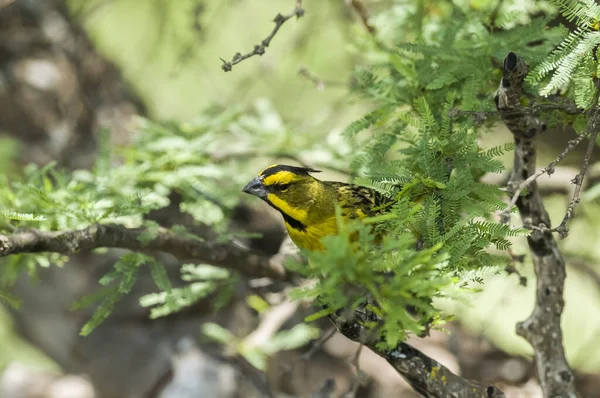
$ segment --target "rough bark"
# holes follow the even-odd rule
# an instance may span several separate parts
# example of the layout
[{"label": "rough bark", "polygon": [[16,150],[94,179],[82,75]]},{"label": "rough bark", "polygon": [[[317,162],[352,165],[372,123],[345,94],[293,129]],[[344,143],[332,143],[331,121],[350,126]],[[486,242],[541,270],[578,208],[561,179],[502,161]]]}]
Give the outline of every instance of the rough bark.
[{"label": "rough bark", "polygon": [[[564,351],[561,324],[561,316],[564,306],[563,292],[566,275],[565,263],[552,233],[549,216],[545,209],[537,184],[534,180],[528,187],[526,193],[518,197],[516,204],[524,224],[533,230],[527,238],[537,279],[536,288],[536,301],[533,313],[524,321],[517,324],[517,334],[524,337],[533,346],[539,380],[545,397],[576,397],[577,393],[574,384],[574,376],[566,360]],[[531,114],[520,103],[523,82],[528,72],[528,67],[524,60],[512,52],[504,59],[504,74],[495,98],[496,106],[513,135],[516,144],[513,169],[509,185],[514,191],[525,180],[536,173],[536,148],[534,140],[547,128],[545,123]],[[598,112],[594,112],[590,119],[588,128],[595,129],[600,128]]]}]

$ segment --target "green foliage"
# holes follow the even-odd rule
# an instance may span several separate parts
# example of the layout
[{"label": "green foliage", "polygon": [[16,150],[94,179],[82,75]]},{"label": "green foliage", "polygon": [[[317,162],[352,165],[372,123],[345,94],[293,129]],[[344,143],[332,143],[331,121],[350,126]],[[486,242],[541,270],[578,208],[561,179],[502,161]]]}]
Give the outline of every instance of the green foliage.
[{"label": "green foliage", "polygon": [[[483,283],[485,275],[496,272],[506,266],[508,258],[503,252],[511,248],[513,238],[527,235],[529,231],[500,224],[493,214],[506,207],[503,190],[479,180],[485,173],[501,173],[504,168],[498,157],[514,149],[513,142],[482,149],[477,138],[498,118],[490,117],[485,124],[470,117],[476,112],[493,112],[495,108],[493,97],[502,76],[502,61],[509,51],[515,51],[532,66],[543,65],[547,56],[567,33],[563,27],[546,27],[555,12],[547,5],[529,3],[531,13],[499,11],[490,6],[474,9],[456,2],[432,7],[431,14],[407,5],[397,20],[398,36],[387,37],[387,45],[365,41],[358,45],[358,50],[369,55],[373,65],[359,67],[355,74],[354,93],[374,105],[376,109],[347,126],[345,134],[358,142],[351,166],[358,177],[354,182],[372,187],[396,200],[385,215],[367,221],[367,225],[352,225],[342,229],[341,235],[324,239],[327,251],[323,253],[308,253],[311,269],[292,264],[292,268],[318,278],[315,286],[294,291],[295,298],[315,298],[318,304],[316,311],[308,320],[365,306],[375,314],[369,327],[375,329],[385,345],[393,347],[410,332],[417,333],[444,322],[448,316],[433,305],[440,298],[458,298],[473,291],[473,283]],[[578,105],[586,103],[595,87],[578,80]],[[596,65],[589,57],[580,69],[589,72]],[[542,18],[529,16],[543,10],[548,16]],[[412,308],[416,316],[409,314],[406,308]],[[386,25],[387,32],[395,31]]]},{"label": "green foliage", "polygon": [[[102,131],[99,140],[99,151],[93,170],[76,170],[70,173],[59,169],[52,163],[42,167],[28,165],[21,176],[0,175],[0,233],[10,233],[18,228],[33,228],[44,231],[79,229],[95,224],[117,224],[129,227],[145,227],[146,231],[139,239],[147,243],[157,234],[159,224],[147,217],[151,211],[169,208],[174,192],[178,196],[179,210],[190,215],[194,224],[209,227],[216,232],[216,239],[226,242],[236,235],[227,231],[232,210],[240,201],[240,189],[268,160],[255,159],[256,168],[244,167],[259,151],[266,157],[293,155],[300,158],[303,151],[329,148],[332,162],[343,159],[344,149],[333,140],[330,145],[323,145],[315,139],[319,132],[296,136],[286,129],[277,113],[267,101],[258,101],[253,109],[213,107],[189,123],[155,122],[144,119],[137,119],[138,132],[130,146],[120,148],[111,145],[109,131]],[[213,293],[216,305],[225,305],[232,296],[234,279],[226,272],[206,265],[193,269],[189,265],[182,268],[183,279],[192,282],[182,288],[173,288],[163,266],[151,257],[131,252],[123,256],[100,282],[105,288],[77,302],[75,308],[100,302],[92,317],[81,331],[85,336],[103,322],[123,296],[131,290],[138,277],[140,263],[148,264],[152,279],[161,292],[141,299],[144,305],[152,306],[151,317],[165,316],[190,305]],[[9,287],[24,269],[34,276],[36,267],[64,263],[69,257],[54,253],[14,255],[0,270],[2,284]],[[171,230],[187,237],[203,239],[185,227],[176,225]]]},{"label": "green foliage", "polygon": [[[577,28],[573,31],[553,50],[548,58],[535,67],[529,76],[529,80],[534,83],[545,82],[545,86],[541,89],[540,94],[546,96],[553,94],[559,91],[569,91],[579,108],[587,109],[597,102],[598,90],[594,81],[598,74],[597,48],[600,43],[600,22],[600,7],[592,0],[575,1],[571,0],[553,0],[567,20],[576,24]],[[550,80],[546,79],[551,75]]]},{"label": "green foliage", "polygon": [[[482,111],[494,110],[493,95],[501,77],[502,61],[509,50],[516,52],[531,64],[541,61],[554,46],[561,40],[565,33],[563,28],[546,29],[549,18],[529,18],[523,23],[518,22],[525,15],[502,13],[502,21],[496,21],[505,29],[494,29],[487,18],[494,12],[492,8],[470,9],[460,6],[458,2],[451,2],[440,7],[439,14],[422,14],[415,10],[411,16],[411,6],[406,5],[407,18],[421,18],[421,23],[412,31],[405,26],[398,27],[399,36],[388,39],[395,44],[379,54],[386,62],[380,62],[372,69],[360,68],[356,74],[355,91],[368,98],[382,104],[383,109],[393,108],[399,104],[411,104],[424,94],[431,104],[441,104],[449,90],[457,93],[457,104],[461,110]],[[360,127],[370,127],[369,122],[389,119],[389,112],[378,110],[350,126],[349,131],[355,131]],[[421,37],[418,41],[406,41],[407,37]],[[532,47],[532,42],[539,43]]]},{"label": "green foliage", "polygon": [[[546,95],[562,90],[583,109],[596,104],[598,91],[594,82],[598,69],[596,48],[600,42],[597,6],[591,1],[553,0],[554,6],[579,27],[570,33],[563,27],[547,27],[556,12],[546,2],[528,2],[524,11],[509,8],[520,2],[507,0],[497,8],[484,2],[434,2],[427,6],[403,2],[373,18],[382,37],[375,42],[369,34],[357,34],[355,49],[365,61],[355,72],[351,92],[372,109],[340,132],[324,136],[323,132],[287,127],[268,102],[259,100],[251,110],[230,106],[214,106],[187,123],[137,121],[138,133],[130,146],[118,149],[111,145],[109,131],[100,133],[98,156],[93,169],[67,173],[50,164],[44,167],[28,166],[20,178],[0,177],[0,233],[28,227],[44,230],[78,229],[97,223],[147,228],[139,240],[150,243],[160,226],[149,214],[173,205],[193,221],[173,226],[171,230],[188,237],[232,241],[235,235],[229,231],[229,218],[239,201],[241,186],[274,159],[311,160],[312,167],[322,165],[354,173],[356,183],[370,186],[394,200],[382,215],[346,225],[339,221],[340,235],[324,238],[325,252],[307,253],[311,267],[292,264],[292,268],[316,281],[313,286],[295,290],[291,297],[316,300],[316,312],[306,320],[363,308],[370,312],[366,326],[377,331],[380,343],[392,348],[410,334],[443,324],[450,316],[436,307],[436,299],[460,297],[508,262],[502,252],[511,248],[511,239],[528,233],[499,223],[492,214],[505,207],[500,188],[480,182],[482,175],[504,171],[498,157],[514,148],[512,143],[482,149],[478,139],[497,119],[473,120],[472,115],[494,111],[493,95],[502,76],[502,60],[509,51],[517,52],[533,68],[528,83],[545,85],[541,92]],[[99,303],[80,333],[87,335],[104,321],[124,295],[130,293],[145,265],[158,291],[141,297],[140,305],[150,308],[151,318],[167,316],[210,296],[217,306],[229,302],[238,280],[228,272],[205,264],[186,264],[181,267],[181,281],[174,282],[156,259],[139,253],[126,253],[114,264],[114,268],[99,281],[103,288],[75,304],[76,309]],[[266,357],[277,350],[295,348],[314,336],[314,330],[304,324],[276,333],[268,343],[235,336],[218,325],[207,324],[204,333],[239,354],[259,369],[265,369]],[[64,260],[63,255],[17,255],[0,270],[3,283],[8,286],[23,269],[34,275],[36,267]],[[269,312],[269,303],[257,296],[250,296],[247,304],[262,315]],[[195,231],[209,229],[211,234],[199,237]]]},{"label": "green foliage", "polygon": [[[136,281],[140,266],[144,263],[150,263],[151,267],[156,267],[154,259],[140,253],[127,253],[120,258],[113,266],[113,270],[104,275],[98,282],[106,288],[98,292],[84,297],[74,304],[73,309],[78,309],[88,306],[95,301],[101,300],[90,319],[85,323],[80,332],[82,336],[88,335],[106,320],[122,297],[131,291]],[[153,273],[161,271],[154,271]]]},{"label": "green foliage", "polygon": [[258,369],[265,371],[267,364],[267,357],[279,351],[296,349],[303,346],[311,340],[317,337],[319,333],[317,329],[304,324],[299,324],[287,330],[283,330],[266,337],[266,339],[258,340],[251,334],[243,338],[239,338],[234,335],[228,330],[217,324],[213,323],[205,323],[203,326],[203,332],[209,338],[225,346],[227,350],[230,354],[234,353],[243,357],[251,364]]},{"label": "green foliage", "polygon": [[[441,252],[442,244],[417,251],[416,238],[407,228],[411,223],[415,222],[418,212],[410,208],[408,200],[402,200],[389,211],[396,217],[385,223],[385,234],[378,243],[369,226],[358,222],[345,226],[340,217],[338,224],[342,232],[337,236],[326,237],[323,241],[327,251],[308,253],[310,268],[296,268],[301,272],[320,276],[317,283],[310,288],[298,289],[292,294],[294,298],[315,298],[324,309],[317,314],[318,317],[342,311],[354,309],[365,305],[383,320],[381,324],[375,323],[369,326],[378,330],[390,346],[394,346],[406,337],[407,330],[418,334],[424,327],[423,322],[438,317],[438,312],[431,303],[431,299],[439,294],[440,290],[451,282],[451,277],[445,272],[448,256]],[[424,317],[423,321],[416,319],[409,315],[406,308],[411,305]]]},{"label": "green foliage", "polygon": [[[471,290],[464,285],[465,279],[483,282],[478,270],[485,274],[506,264],[507,257],[492,254],[490,248],[506,250],[512,245],[507,238],[527,235],[528,231],[509,227],[491,219],[493,212],[507,206],[501,199],[503,193],[498,187],[481,183],[478,178],[485,173],[502,171],[504,166],[495,158],[514,148],[511,143],[485,150],[478,146],[476,131],[468,120],[458,123],[450,118],[448,110],[455,106],[455,95],[449,94],[442,104],[433,107],[422,97],[403,107],[404,111],[393,110],[399,126],[395,140],[403,145],[387,145],[390,161],[382,160],[385,153],[375,151],[373,141],[388,139],[375,134],[359,157],[366,176],[358,179],[359,183],[372,187],[397,200],[384,215],[348,226],[339,223],[340,235],[323,239],[327,250],[322,253],[307,253],[312,267],[294,269],[319,278],[315,286],[294,292],[296,298],[315,298],[322,309],[306,320],[311,320],[341,311],[365,306],[375,314],[378,320],[367,326],[377,330],[384,344],[392,348],[406,338],[406,332],[420,333],[427,328],[445,323],[448,317],[433,306],[435,299],[456,295]],[[412,308],[419,316],[410,315],[407,308]]]},{"label": "green foliage", "polygon": [[162,291],[158,293],[151,293],[140,298],[140,305],[144,307],[152,307],[150,315],[152,319],[169,315],[182,309],[190,306],[212,294],[217,293],[216,299],[226,299],[231,290],[232,285],[235,280],[227,271],[207,264],[196,265],[192,264],[186,264],[181,267],[182,280],[190,283],[182,287],[172,288],[169,280],[165,272],[159,270],[164,268],[154,261],[155,266],[159,266],[158,274],[158,278],[154,276],[155,270],[153,273],[153,279],[161,281],[157,285]]}]

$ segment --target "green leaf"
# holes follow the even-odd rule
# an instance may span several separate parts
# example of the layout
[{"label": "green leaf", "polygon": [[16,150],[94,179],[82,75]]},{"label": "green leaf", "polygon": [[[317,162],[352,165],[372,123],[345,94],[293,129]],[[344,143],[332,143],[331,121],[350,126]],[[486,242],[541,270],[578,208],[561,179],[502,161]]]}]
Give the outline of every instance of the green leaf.
[{"label": "green leaf", "polygon": [[48,219],[43,215],[37,215],[30,213],[21,213],[13,211],[2,211],[0,214],[3,217],[11,220],[24,221],[44,221]]},{"label": "green leaf", "polygon": [[22,300],[16,296],[9,292],[4,290],[5,289],[0,289],[0,302],[3,302],[7,304],[12,308],[15,309],[19,309],[22,305]]},{"label": "green leaf", "polygon": [[246,297],[246,302],[250,308],[254,310],[259,313],[262,313],[268,310],[271,306],[261,297],[257,295],[250,295]]},{"label": "green leaf", "polygon": [[113,294],[106,296],[98,307],[94,312],[92,316],[83,326],[80,332],[80,336],[88,336],[92,332],[99,326],[109,317],[113,310],[115,305],[121,298],[121,294],[117,292],[113,293]]},{"label": "green leaf", "polygon": [[232,343],[236,341],[237,339],[230,331],[215,323],[207,322],[202,327],[202,332],[208,337],[213,340],[222,344],[227,345]]},{"label": "green leaf", "polygon": [[305,324],[298,324],[291,329],[278,332],[271,338],[263,348],[266,353],[272,354],[280,351],[296,349],[303,346],[319,336],[319,329]]}]

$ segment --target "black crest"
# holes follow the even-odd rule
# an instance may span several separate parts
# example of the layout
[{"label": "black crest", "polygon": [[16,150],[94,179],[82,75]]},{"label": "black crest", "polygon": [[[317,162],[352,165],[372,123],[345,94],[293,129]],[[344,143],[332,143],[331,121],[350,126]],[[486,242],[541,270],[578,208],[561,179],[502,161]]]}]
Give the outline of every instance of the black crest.
[{"label": "black crest", "polygon": [[260,175],[266,177],[277,173],[282,171],[286,171],[291,172],[295,174],[308,176],[310,172],[311,173],[316,173],[322,171],[310,168],[301,167],[286,165],[276,165],[268,168],[264,170]]}]

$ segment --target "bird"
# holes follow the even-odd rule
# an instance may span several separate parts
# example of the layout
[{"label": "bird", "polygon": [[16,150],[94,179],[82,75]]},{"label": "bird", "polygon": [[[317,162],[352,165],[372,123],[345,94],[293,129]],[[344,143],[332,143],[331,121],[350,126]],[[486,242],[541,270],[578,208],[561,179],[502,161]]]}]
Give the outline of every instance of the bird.
[{"label": "bird", "polygon": [[326,236],[338,234],[338,224],[336,216],[336,205],[340,207],[342,216],[345,221],[375,216],[382,213],[382,207],[391,200],[374,189],[358,185],[334,181],[322,181],[311,175],[321,171],[312,168],[278,164],[273,164],[263,170],[243,188],[243,192],[258,197],[282,214],[289,235],[294,244],[300,248],[310,251],[321,251],[326,250],[321,240]]}]

